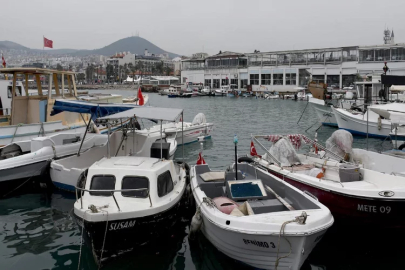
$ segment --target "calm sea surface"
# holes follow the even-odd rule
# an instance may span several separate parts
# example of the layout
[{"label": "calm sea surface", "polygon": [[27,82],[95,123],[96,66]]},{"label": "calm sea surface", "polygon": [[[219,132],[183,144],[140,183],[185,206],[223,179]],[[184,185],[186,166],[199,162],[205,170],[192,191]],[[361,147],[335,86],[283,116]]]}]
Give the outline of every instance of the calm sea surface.
[{"label": "calm sea surface", "polygon": [[[29,194],[6,199],[0,201],[0,269],[78,269],[80,242],[80,232],[70,215],[74,200],[74,195],[55,190],[52,194]],[[154,106],[184,108],[184,121],[192,121],[194,116],[201,111],[206,115],[207,121],[216,124],[211,138],[204,143],[204,159],[214,169],[223,169],[233,161],[234,155],[233,137],[236,133],[239,139],[238,150],[239,155],[247,154],[250,149],[250,134],[274,134],[301,133],[313,138],[319,125],[314,111],[309,105],[298,125],[297,122],[308,103],[288,100],[267,100],[248,98],[202,97],[187,99],[171,99],[153,94],[149,94],[149,103]],[[383,231],[362,235],[362,229],[343,229],[333,226],[311,254],[301,269],[405,269],[404,252],[404,239],[389,237]],[[196,242],[189,243],[187,236],[188,232],[188,221],[184,220],[173,232],[171,236],[153,245],[107,264],[103,269],[197,269],[201,270],[212,269],[252,269],[232,260],[219,252],[200,234]],[[83,245],[80,269],[97,269],[90,251]],[[184,151],[186,161],[190,164],[195,164],[200,147],[198,143],[185,146]],[[368,145],[371,150],[379,151],[390,147],[390,143],[370,138]],[[336,129],[322,126],[318,131],[318,139],[322,144]],[[366,148],[366,139],[359,137],[355,137],[354,147]],[[110,91],[127,96],[135,94],[129,91]],[[180,146],[175,157],[181,158],[182,149]]]}]

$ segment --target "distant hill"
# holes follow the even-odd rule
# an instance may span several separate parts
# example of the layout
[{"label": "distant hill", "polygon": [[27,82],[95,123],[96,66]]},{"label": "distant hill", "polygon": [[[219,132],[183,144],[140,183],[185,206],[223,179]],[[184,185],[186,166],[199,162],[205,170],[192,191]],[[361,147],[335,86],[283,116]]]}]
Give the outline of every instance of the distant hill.
[{"label": "distant hill", "polygon": [[[99,49],[89,50],[62,49],[49,49],[45,50],[46,53],[53,54],[70,54],[78,56],[84,56],[94,54],[107,56],[111,56],[116,53],[129,51],[136,54],[143,55],[146,48],[150,53],[157,54],[168,53],[170,58],[174,58],[180,56],[176,54],[168,52],[164,50],[145,39],[140,37],[129,37],[117,41],[109,45]],[[22,50],[30,50],[34,52],[42,52],[42,49],[31,49],[23,46],[14,42],[8,41],[0,41],[0,49],[5,50],[11,49]]]},{"label": "distant hill", "polygon": [[10,49],[21,50],[30,50],[30,49],[19,44],[11,41],[0,41],[0,48],[6,50]]},{"label": "distant hill", "polygon": [[126,52],[130,51],[132,53],[143,55],[146,48],[150,53],[157,54],[168,53],[170,58],[178,57],[179,55],[172,53],[166,51],[158,47],[152,43],[145,39],[140,37],[129,37],[117,41],[109,45],[99,49],[91,50],[80,50],[73,53],[74,55],[83,56],[91,54],[95,54],[109,56],[113,55],[120,52]]}]

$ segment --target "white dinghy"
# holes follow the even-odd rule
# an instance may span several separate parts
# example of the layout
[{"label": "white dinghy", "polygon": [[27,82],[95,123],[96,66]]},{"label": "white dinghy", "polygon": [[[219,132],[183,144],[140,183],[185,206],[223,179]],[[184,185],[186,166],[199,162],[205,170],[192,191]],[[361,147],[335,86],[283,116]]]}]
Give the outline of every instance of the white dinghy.
[{"label": "white dinghy", "polygon": [[[183,200],[187,184],[187,170],[184,162],[180,164],[176,162],[162,158],[129,156],[111,157],[109,155],[94,164],[89,168],[84,188],[76,188],[82,195],[74,204],[74,215],[78,224],[81,228],[83,237],[91,250],[95,260],[99,264],[109,258],[116,256],[148,243],[171,230],[175,223],[180,219],[185,200]],[[102,117],[100,121],[108,121],[136,115],[142,118],[143,116],[162,121],[174,121],[183,111],[179,109],[152,108],[155,110],[133,110],[111,116]],[[159,151],[163,153],[163,147]]]},{"label": "white dinghy", "polygon": [[[330,211],[313,197],[299,190],[262,169],[245,163],[238,163],[225,172],[211,171],[208,165],[197,165],[192,167],[190,172],[191,182],[191,188],[198,208],[194,221],[202,218],[201,231],[210,242],[219,250],[228,256],[251,266],[262,269],[299,269],[313,249],[334,221]],[[195,227],[189,230],[194,231]]]},{"label": "white dinghy", "polygon": [[40,175],[44,172],[51,160],[66,157],[77,153],[81,147],[85,151],[92,147],[101,145],[106,143],[107,139],[107,135],[93,134],[89,134],[85,139],[82,134],[73,132],[71,133],[64,133],[43,137],[38,137],[31,140],[15,142],[0,148],[0,186],[1,194],[7,193],[24,182],[28,178]]}]

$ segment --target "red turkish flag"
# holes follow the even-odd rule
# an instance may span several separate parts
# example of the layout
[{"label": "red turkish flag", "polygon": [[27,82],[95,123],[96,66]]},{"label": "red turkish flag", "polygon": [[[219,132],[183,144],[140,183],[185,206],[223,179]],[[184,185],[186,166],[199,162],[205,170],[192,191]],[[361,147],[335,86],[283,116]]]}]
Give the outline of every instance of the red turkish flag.
[{"label": "red turkish flag", "polygon": [[261,157],[262,156],[258,155],[254,145],[253,141],[251,141],[250,154],[250,155],[254,157],[255,156]]},{"label": "red turkish flag", "polygon": [[141,91],[141,87],[139,87],[138,92],[138,105],[143,106],[144,104],[144,98]]},{"label": "red turkish flag", "polygon": [[201,153],[200,151],[196,165],[202,165],[206,164],[205,160],[204,159],[201,154]]},{"label": "red turkish flag", "polygon": [[43,47],[53,48],[53,41],[48,39],[44,37],[44,43]]},{"label": "red turkish flag", "polygon": [[2,53],[2,64],[5,69],[6,67],[6,62]]}]

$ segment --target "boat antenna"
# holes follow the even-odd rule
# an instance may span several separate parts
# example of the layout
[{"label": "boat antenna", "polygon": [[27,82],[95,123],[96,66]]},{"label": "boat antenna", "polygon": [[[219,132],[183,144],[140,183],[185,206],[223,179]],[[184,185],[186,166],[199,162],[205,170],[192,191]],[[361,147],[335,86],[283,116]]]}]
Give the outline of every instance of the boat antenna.
[{"label": "boat antenna", "polygon": [[237,164],[237,150],[238,138],[236,134],[234,136],[235,152],[235,180],[238,180],[237,171],[238,173]]}]

